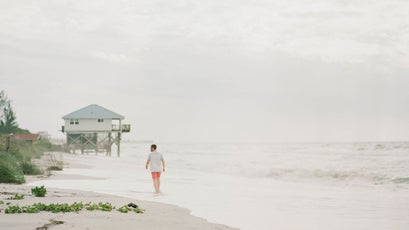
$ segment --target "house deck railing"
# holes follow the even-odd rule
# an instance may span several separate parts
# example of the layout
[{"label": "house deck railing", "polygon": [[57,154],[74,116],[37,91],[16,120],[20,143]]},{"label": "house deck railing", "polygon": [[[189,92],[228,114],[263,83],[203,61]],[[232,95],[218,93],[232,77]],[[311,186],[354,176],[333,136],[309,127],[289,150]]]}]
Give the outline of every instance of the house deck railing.
[{"label": "house deck railing", "polygon": [[[130,132],[131,125],[129,124],[122,124],[122,132]],[[120,131],[120,126],[118,125],[112,125],[112,131]]]}]

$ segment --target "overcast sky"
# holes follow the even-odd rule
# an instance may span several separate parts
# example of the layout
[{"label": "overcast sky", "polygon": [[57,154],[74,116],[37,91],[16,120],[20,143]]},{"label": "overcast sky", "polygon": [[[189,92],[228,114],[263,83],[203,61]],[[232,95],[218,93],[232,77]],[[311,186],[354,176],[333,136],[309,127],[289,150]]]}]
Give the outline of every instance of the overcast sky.
[{"label": "overcast sky", "polygon": [[46,130],[55,137],[64,137],[58,131],[63,123],[62,116],[91,104],[97,104],[125,116],[124,123],[132,124],[132,132],[124,135],[124,139],[167,141],[269,142],[284,141],[378,141],[409,140],[409,3],[405,0],[210,0],[203,1],[187,0],[102,0],[85,1],[63,0],[18,0],[12,1],[0,0],[0,90],[5,90],[12,102],[20,126],[34,132]]}]

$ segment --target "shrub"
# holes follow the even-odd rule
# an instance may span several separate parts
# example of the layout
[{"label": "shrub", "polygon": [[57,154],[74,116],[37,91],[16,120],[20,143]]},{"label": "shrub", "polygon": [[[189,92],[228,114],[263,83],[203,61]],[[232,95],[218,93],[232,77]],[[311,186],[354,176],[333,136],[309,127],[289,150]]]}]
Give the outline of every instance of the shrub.
[{"label": "shrub", "polygon": [[45,197],[45,195],[47,191],[45,187],[43,186],[39,187],[36,187],[31,189],[32,194],[37,197]]},{"label": "shrub", "polygon": [[25,182],[23,171],[21,169],[16,158],[12,155],[10,153],[6,153],[2,152],[4,153],[0,153],[0,183],[14,183],[21,184]]},{"label": "shrub", "polygon": [[43,171],[35,165],[30,162],[32,161],[24,161],[20,163],[20,166],[22,170],[25,175],[39,175],[43,174]]},{"label": "shrub", "polygon": [[6,151],[6,147],[3,140],[1,134],[0,136],[0,183],[15,183],[20,184],[25,182],[24,174],[31,175],[38,175],[43,174],[42,170],[35,165],[31,163],[31,158],[40,158],[44,152],[50,149],[50,142],[46,140],[41,140],[34,144],[28,143],[24,141],[13,140],[7,153]]}]

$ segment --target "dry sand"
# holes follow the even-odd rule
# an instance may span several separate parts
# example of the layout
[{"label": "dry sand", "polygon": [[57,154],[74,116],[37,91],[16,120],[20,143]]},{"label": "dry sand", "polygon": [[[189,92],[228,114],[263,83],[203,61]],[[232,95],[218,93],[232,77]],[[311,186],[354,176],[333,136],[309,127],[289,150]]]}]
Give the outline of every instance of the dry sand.
[{"label": "dry sand", "polygon": [[[31,193],[31,187],[23,185],[0,184],[0,200],[4,201],[4,204],[0,204],[0,230],[53,229],[57,230],[68,229],[142,229],[150,230],[171,229],[177,230],[190,229],[204,230],[207,229],[230,230],[234,229],[223,225],[210,223],[203,219],[190,215],[189,210],[175,206],[159,203],[135,200],[127,198],[97,193],[73,190],[67,190],[47,188],[47,192],[46,197],[34,197]],[[138,214],[134,212],[122,213],[116,210],[110,212],[98,211],[91,211],[83,210],[78,213],[59,213],[43,212],[32,214],[5,214],[4,210],[7,206],[7,201],[14,205],[31,205],[39,202],[47,204],[54,203],[66,203],[71,204],[75,202],[91,203],[108,202],[118,208],[131,202],[136,204],[146,211],[142,214]],[[21,194],[25,195],[24,200],[5,200],[15,194]],[[65,179],[56,176],[52,179]],[[28,177],[27,180],[32,181],[33,177]],[[41,178],[34,178],[36,181]]]}]

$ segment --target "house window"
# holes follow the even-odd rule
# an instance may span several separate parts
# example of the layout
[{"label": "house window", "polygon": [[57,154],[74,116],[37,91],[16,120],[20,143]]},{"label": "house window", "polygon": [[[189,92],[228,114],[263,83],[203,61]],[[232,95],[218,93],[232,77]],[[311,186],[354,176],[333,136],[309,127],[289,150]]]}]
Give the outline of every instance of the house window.
[{"label": "house window", "polygon": [[98,123],[103,123],[105,121],[102,119],[98,119]]},{"label": "house window", "polygon": [[70,125],[78,125],[79,123],[79,119],[70,119]]}]

